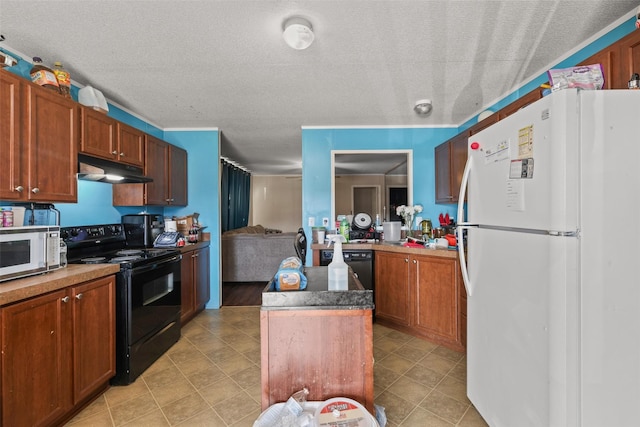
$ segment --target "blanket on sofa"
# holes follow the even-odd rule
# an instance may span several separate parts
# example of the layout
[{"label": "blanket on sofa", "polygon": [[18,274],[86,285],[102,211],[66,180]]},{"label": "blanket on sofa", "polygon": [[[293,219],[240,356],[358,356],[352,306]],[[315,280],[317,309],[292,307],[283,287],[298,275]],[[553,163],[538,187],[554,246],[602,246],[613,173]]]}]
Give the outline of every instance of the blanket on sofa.
[{"label": "blanket on sofa", "polygon": [[223,282],[251,282],[262,281],[267,282],[273,278],[282,260],[291,256],[296,256],[294,244],[296,232],[282,232],[278,230],[266,228],[260,225],[243,227],[223,233],[221,237],[222,278]]}]

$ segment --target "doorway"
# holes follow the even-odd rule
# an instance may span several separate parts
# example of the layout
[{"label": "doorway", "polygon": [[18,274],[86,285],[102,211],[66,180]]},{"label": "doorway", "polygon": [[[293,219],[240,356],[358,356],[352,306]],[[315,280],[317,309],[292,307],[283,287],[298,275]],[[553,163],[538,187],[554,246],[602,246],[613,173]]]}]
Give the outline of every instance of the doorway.
[{"label": "doorway", "polygon": [[396,212],[396,207],[403,205],[407,205],[408,201],[407,192],[407,187],[389,187],[388,192],[389,190],[389,207],[388,205],[389,213],[389,221],[402,221],[402,219]]}]

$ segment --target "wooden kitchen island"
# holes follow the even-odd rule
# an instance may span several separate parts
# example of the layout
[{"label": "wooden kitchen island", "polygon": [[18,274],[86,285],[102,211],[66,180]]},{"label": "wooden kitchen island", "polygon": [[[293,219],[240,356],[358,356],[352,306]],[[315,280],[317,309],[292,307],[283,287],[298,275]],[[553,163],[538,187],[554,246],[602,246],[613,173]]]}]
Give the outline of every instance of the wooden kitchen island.
[{"label": "wooden kitchen island", "polygon": [[370,413],[374,414],[373,401],[374,394],[373,377],[373,328],[372,324],[373,294],[371,290],[365,290],[357,279],[350,273],[349,291],[327,291],[327,267],[310,267],[305,270],[307,281],[307,290],[299,291],[276,292],[272,281],[262,293],[261,322],[261,354],[262,410],[273,404],[286,401],[293,393],[306,387],[310,393],[306,400],[321,401],[336,397],[348,397],[364,405]]}]

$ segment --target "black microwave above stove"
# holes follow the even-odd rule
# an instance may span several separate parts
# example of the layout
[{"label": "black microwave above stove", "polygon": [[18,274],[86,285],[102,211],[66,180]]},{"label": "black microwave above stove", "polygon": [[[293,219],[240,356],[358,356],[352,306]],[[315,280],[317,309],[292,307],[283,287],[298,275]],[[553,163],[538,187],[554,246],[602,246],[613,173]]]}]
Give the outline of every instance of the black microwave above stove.
[{"label": "black microwave above stove", "polygon": [[154,247],[154,242],[157,237],[164,232],[164,216],[157,214],[130,214],[122,216],[121,220],[124,228],[127,247],[138,248],[144,247],[149,248]]}]

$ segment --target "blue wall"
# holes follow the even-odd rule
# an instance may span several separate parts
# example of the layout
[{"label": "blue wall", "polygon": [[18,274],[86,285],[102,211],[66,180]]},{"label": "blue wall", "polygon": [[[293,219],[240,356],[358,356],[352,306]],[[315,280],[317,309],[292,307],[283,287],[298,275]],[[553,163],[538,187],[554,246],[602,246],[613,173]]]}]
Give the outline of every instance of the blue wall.
[{"label": "blue wall", "polygon": [[165,131],[163,139],[168,142],[183,148],[188,151],[188,207],[165,208],[164,212],[165,216],[185,216],[195,212],[199,213],[199,223],[206,227],[204,231],[211,234],[210,255],[210,270],[211,298],[206,307],[211,308],[217,308],[221,307],[220,259],[219,210],[219,131],[215,130],[180,131]]},{"label": "blue wall", "polygon": [[440,212],[454,214],[456,205],[435,205],[434,147],[458,133],[458,128],[364,128],[360,129],[302,129],[302,223],[305,228],[305,233],[310,236],[311,232],[307,219],[312,216],[319,225],[323,217],[331,217],[331,150],[398,150],[409,149],[413,150],[413,204],[421,204],[424,209],[421,217],[436,219]]}]

